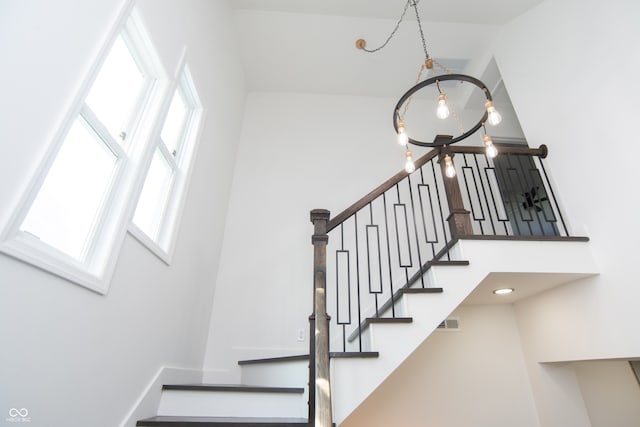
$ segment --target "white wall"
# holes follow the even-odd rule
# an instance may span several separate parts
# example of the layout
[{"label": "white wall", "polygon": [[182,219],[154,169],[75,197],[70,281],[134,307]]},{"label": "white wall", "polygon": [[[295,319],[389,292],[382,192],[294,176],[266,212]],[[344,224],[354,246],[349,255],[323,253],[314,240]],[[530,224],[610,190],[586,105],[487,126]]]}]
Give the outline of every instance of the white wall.
[{"label": "white wall", "polygon": [[[168,267],[128,235],[125,239],[109,292],[104,297],[0,254],[0,424],[11,407],[28,408],[32,426],[73,426],[88,425],[110,427],[119,425],[162,366],[201,369],[234,161],[245,96],[243,74],[233,43],[234,33],[228,2],[140,0],[139,7],[168,73],[173,74],[183,45],[188,45],[188,62],[207,115],[172,265]],[[7,218],[39,163],[125,1],[86,2],[81,0],[63,0],[54,2],[9,0],[0,3],[0,48],[4,65],[0,69],[3,92],[0,102],[3,154],[0,158],[0,221]]]},{"label": "white wall", "polygon": [[606,361],[597,361],[577,362],[571,365],[576,374],[589,415],[593,427],[634,427],[640,425],[640,386],[627,360],[608,360]]},{"label": "white wall", "polygon": [[[301,94],[251,93],[248,98],[225,234],[225,241],[217,283],[205,368],[221,375],[231,375],[228,380],[238,379],[237,359],[276,355],[306,353],[308,349],[308,317],[311,313],[312,279],[312,226],[309,220],[309,211],[314,208],[326,208],[336,214],[403,167],[404,159],[403,150],[396,144],[391,122],[394,100],[343,96]],[[296,341],[298,329],[304,329],[305,342]]]},{"label": "white wall", "polygon": [[[496,46],[496,58],[527,139],[534,145],[546,143],[550,150],[548,163],[568,219],[576,234],[588,234],[601,272],[599,277],[580,281],[517,304],[516,309],[523,339],[528,346],[533,382],[548,381],[548,387],[537,390],[537,401],[542,414],[560,414],[563,410],[556,400],[544,399],[551,387],[565,395],[576,388],[576,380],[566,372],[557,377],[535,366],[537,362],[607,358],[636,357],[640,355],[640,341],[637,336],[640,313],[637,309],[640,293],[636,278],[638,270],[634,257],[639,234],[635,219],[640,199],[633,186],[640,181],[640,171],[635,163],[640,153],[636,138],[636,126],[640,108],[634,97],[640,90],[640,82],[632,77],[640,64],[640,53],[634,43],[640,38],[640,6],[637,2],[621,0],[607,2],[567,0],[548,1],[505,26]],[[565,425],[559,419],[549,415],[542,425]]]},{"label": "white wall", "polygon": [[634,213],[640,206],[640,198],[631,184],[640,181],[640,172],[635,163],[640,151],[634,138],[640,106],[631,95],[640,92],[640,81],[622,77],[640,67],[640,54],[633,43],[640,35],[637,23],[640,16],[640,5],[636,2],[620,0],[609,2],[563,0],[548,1],[506,27],[497,49],[497,60],[524,130],[530,142],[548,144],[550,148],[548,163],[571,225],[579,233],[588,235],[602,272],[599,278],[578,283],[520,307],[520,311],[532,318],[544,312],[544,321],[537,321],[536,338],[547,343],[541,356],[543,360],[565,360],[589,358],[640,356],[640,340],[633,339],[640,316],[636,303],[640,298],[640,289],[634,279],[638,269],[633,260],[638,232]]},{"label": "white wall", "polygon": [[451,315],[460,318],[461,329],[457,331],[436,331],[343,423],[341,427],[402,425],[407,427],[420,426],[464,427],[473,426],[509,427],[513,426],[530,427],[539,426],[512,306],[508,305],[472,305],[460,307]]}]

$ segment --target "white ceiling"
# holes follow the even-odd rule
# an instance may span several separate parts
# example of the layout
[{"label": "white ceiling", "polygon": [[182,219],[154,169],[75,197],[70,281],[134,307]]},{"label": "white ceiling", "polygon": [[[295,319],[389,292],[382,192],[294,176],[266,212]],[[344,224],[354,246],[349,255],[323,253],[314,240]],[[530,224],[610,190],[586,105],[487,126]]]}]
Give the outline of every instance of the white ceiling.
[{"label": "white ceiling", "polygon": [[[249,89],[253,91],[297,92],[369,96],[397,97],[414,83],[424,56],[416,22],[411,10],[407,11],[407,18],[387,47],[374,54],[368,54],[355,48],[357,38],[366,38],[368,48],[379,46],[392,31],[406,3],[401,0],[230,0],[235,11],[241,55],[244,63]],[[451,0],[438,2],[421,0],[418,5],[429,52],[436,59],[446,64],[467,64],[466,69],[456,71],[478,76],[482,75],[490,61],[490,44],[499,32],[500,26],[543,1],[541,0]]]},{"label": "white ceiling", "polygon": [[[237,9],[244,9],[341,16],[365,18],[398,19],[405,4],[405,0],[380,0],[376,1],[366,0],[232,0],[233,7]],[[421,19],[427,21],[481,24],[502,25],[543,1],[541,0],[456,0],[438,1],[418,0]]]}]

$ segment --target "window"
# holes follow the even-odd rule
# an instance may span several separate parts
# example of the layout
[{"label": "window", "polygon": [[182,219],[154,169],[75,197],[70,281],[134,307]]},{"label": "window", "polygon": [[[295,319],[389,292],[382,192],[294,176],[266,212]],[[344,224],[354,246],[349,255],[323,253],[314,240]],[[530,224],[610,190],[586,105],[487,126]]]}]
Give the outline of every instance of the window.
[{"label": "window", "polygon": [[96,227],[97,220],[114,178],[118,157],[101,139],[83,118],[79,117],[74,122],[40,190],[20,227],[21,231],[28,233],[54,248],[78,260],[84,259],[87,253],[90,238]]},{"label": "window", "polygon": [[192,155],[195,148],[202,110],[187,66],[185,65],[180,75],[168,106],[160,134],[157,138],[152,159],[133,218],[132,234],[167,263],[170,258],[174,237],[184,191],[188,178],[188,173]]},{"label": "window", "polygon": [[[42,175],[35,178],[32,190],[26,196],[14,219],[3,229],[0,250],[8,254],[99,292],[105,293],[119,247],[125,232],[136,183],[143,172],[143,160],[150,149],[151,132],[167,91],[168,83],[150,44],[134,12],[113,39],[87,89],[79,95],[77,104],[53,143],[57,148],[44,162]],[[158,174],[156,164],[154,174]]]},{"label": "window", "polygon": [[20,231],[26,232],[52,247],[80,261],[89,256],[91,238],[96,232],[100,217],[114,179],[119,161],[126,158],[123,148],[127,133],[133,124],[136,110],[140,108],[141,99],[151,83],[134,57],[133,50],[127,45],[122,34],[117,36],[87,96],[79,114],[73,123],[33,203],[20,227]]}]

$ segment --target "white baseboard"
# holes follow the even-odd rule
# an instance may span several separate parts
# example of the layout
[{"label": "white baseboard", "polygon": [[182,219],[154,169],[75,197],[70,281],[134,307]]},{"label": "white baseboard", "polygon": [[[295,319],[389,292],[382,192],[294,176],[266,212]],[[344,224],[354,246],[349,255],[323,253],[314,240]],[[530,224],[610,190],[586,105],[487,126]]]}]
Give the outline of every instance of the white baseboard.
[{"label": "white baseboard", "polygon": [[135,427],[138,420],[155,416],[158,410],[163,384],[172,383],[199,383],[203,381],[203,372],[200,370],[170,367],[161,367],[151,379],[119,426],[120,427]]}]

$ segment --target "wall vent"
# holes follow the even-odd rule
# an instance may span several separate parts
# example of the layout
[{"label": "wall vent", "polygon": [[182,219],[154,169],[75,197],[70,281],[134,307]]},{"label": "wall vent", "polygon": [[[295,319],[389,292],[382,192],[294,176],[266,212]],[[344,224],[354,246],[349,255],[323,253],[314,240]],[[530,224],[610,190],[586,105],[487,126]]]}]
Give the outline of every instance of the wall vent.
[{"label": "wall vent", "polygon": [[437,329],[442,330],[456,330],[460,329],[460,325],[459,318],[447,318],[438,325]]}]

